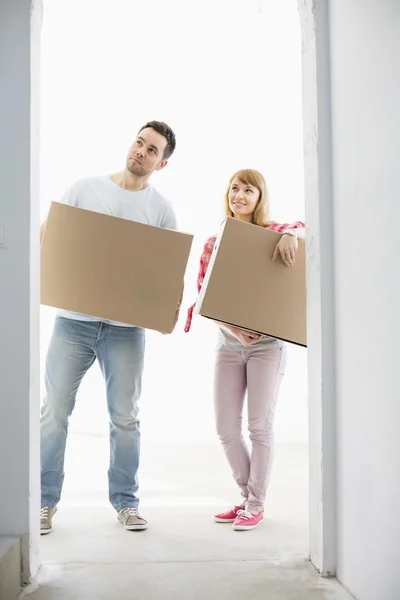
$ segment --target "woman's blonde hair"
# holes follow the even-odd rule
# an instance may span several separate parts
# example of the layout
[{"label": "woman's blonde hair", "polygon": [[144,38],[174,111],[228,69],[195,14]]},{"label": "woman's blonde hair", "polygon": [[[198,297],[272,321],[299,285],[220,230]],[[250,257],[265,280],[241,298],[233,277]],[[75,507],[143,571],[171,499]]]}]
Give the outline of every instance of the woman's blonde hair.
[{"label": "woman's blonde hair", "polygon": [[225,211],[225,215],[232,217],[234,216],[229,205],[229,194],[232,182],[236,177],[243,185],[250,185],[258,189],[260,193],[260,196],[253,214],[252,222],[257,225],[266,227],[270,224],[269,215],[269,202],[267,186],[264,178],[259,171],[252,169],[245,169],[235,172],[231,177],[224,197]]}]

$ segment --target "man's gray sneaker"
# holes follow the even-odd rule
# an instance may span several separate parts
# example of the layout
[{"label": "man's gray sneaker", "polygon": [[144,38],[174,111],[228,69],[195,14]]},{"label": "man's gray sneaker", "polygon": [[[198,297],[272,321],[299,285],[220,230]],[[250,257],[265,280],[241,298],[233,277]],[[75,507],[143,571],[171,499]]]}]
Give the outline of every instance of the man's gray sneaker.
[{"label": "man's gray sneaker", "polygon": [[50,507],[46,506],[41,508],[40,519],[40,531],[41,535],[49,534],[52,530],[52,522],[54,515],[57,511],[57,507]]},{"label": "man's gray sneaker", "polygon": [[137,508],[125,508],[118,512],[118,521],[124,525],[125,529],[130,530],[142,530],[146,529],[148,525],[146,520],[140,515]]}]

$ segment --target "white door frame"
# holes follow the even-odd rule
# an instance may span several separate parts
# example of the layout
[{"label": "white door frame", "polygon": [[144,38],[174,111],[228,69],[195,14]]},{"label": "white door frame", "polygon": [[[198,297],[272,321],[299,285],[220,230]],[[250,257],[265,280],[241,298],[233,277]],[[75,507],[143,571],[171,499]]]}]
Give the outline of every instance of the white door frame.
[{"label": "white door frame", "polygon": [[336,405],[334,272],[333,253],[331,114],[329,15],[329,0],[298,0],[302,37],[304,157],[305,181],[307,272],[307,310],[309,417],[309,508],[310,560],[321,574],[328,577],[336,574],[337,557],[336,542],[337,517],[336,512]]},{"label": "white door frame", "polygon": [[[298,0],[303,49],[303,102],[305,186],[307,235],[307,285],[308,357],[310,477],[310,561],[323,576],[334,576],[336,571],[336,435],[334,285],[332,214],[332,175],[331,142],[329,29],[329,0]],[[39,68],[40,29],[42,0],[32,0],[31,51],[31,131],[35,142],[38,136],[38,101],[39,84],[37,75]],[[23,546],[23,579],[26,583],[36,577],[38,566],[39,533],[38,529],[39,485],[32,485],[29,503],[30,521],[29,538]],[[30,471],[34,474],[38,472],[38,453],[39,425],[38,416],[39,400],[37,391],[31,398],[30,455],[35,463]],[[37,188],[39,169],[37,158],[37,147],[34,143],[31,147],[31,225],[35,227],[39,222],[39,206]],[[37,290],[31,291],[31,320],[35,321],[39,315],[39,304]],[[34,249],[31,256],[31,273],[39,273],[39,253]],[[31,347],[32,361],[35,370],[34,379],[39,382],[39,366],[36,357],[38,349]]]}]

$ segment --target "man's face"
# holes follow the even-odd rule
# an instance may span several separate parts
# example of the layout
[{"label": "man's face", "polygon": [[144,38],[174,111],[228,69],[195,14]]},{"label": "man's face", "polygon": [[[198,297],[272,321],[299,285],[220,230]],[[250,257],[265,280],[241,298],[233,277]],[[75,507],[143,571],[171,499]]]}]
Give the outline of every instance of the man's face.
[{"label": "man's face", "polygon": [[141,131],[132,145],[129,150],[126,161],[126,168],[133,174],[139,177],[148,176],[155,170],[160,170],[167,164],[167,160],[163,160],[163,154],[167,144],[166,138],[151,128],[146,128]]}]

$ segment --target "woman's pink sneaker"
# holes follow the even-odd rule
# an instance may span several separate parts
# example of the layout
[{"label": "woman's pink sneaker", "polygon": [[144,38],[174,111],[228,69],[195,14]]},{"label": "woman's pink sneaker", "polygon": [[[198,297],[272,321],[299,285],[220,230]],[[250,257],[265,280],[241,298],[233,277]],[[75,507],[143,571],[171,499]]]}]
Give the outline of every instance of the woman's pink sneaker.
[{"label": "woman's pink sneaker", "polygon": [[236,518],[233,523],[233,529],[238,531],[243,530],[248,530],[256,528],[261,521],[263,520],[264,516],[264,510],[262,510],[257,514],[252,514],[251,512],[241,509],[238,513]]},{"label": "woman's pink sneaker", "polygon": [[233,523],[235,520],[237,516],[240,511],[244,511],[242,506],[234,506],[233,508],[228,511],[214,515],[214,520],[219,523]]}]

